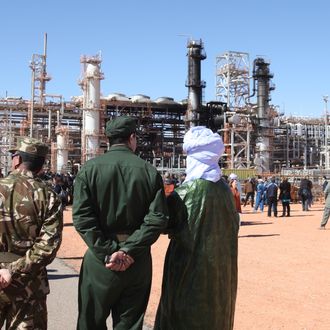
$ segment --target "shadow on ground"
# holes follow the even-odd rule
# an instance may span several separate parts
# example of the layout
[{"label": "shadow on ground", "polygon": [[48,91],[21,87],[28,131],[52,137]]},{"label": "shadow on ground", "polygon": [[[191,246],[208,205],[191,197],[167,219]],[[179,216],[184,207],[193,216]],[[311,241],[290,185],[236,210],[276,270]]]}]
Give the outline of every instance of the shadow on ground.
[{"label": "shadow on ground", "polygon": [[58,259],[65,260],[81,260],[84,258],[80,256],[78,257],[58,257]]},{"label": "shadow on ground", "polygon": [[254,234],[256,235],[252,234],[250,235],[246,235],[238,236],[238,238],[251,238],[264,237],[279,236],[281,235],[279,234]]},{"label": "shadow on ground", "polygon": [[262,225],[273,224],[273,222],[263,222],[247,221],[241,221],[241,226],[254,225]]},{"label": "shadow on ground", "polygon": [[70,278],[74,278],[79,277],[79,274],[48,274],[48,279],[51,280],[56,280]]}]

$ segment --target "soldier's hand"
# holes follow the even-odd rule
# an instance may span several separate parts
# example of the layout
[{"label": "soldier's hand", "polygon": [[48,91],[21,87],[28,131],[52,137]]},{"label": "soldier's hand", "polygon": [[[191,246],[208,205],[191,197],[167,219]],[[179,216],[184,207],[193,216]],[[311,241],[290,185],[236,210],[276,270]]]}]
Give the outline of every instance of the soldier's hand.
[{"label": "soldier's hand", "polygon": [[109,262],[105,264],[105,267],[111,270],[116,271],[124,271],[130,267],[134,262],[134,259],[123,251],[117,251],[111,255]]},{"label": "soldier's hand", "polygon": [[12,278],[11,274],[8,269],[0,269],[0,289],[3,289],[10,285]]}]

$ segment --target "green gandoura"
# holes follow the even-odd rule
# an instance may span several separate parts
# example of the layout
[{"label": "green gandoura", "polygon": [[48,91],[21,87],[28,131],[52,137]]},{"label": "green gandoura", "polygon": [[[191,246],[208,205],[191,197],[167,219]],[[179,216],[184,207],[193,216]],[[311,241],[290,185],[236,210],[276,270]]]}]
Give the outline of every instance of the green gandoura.
[{"label": "green gandoura", "polygon": [[225,150],[220,136],[205,127],[198,126],[190,129],[185,135],[183,148],[187,153],[187,175],[184,182],[173,194],[168,197],[168,203],[170,215],[169,230],[171,241],[166,256],[164,271],[161,297],[156,317],[155,329],[169,330],[204,329],[228,330],[233,328],[237,285],[237,247],[239,223],[239,216],[235,209],[233,197],[228,185],[221,179],[221,173],[218,163],[220,156]]}]

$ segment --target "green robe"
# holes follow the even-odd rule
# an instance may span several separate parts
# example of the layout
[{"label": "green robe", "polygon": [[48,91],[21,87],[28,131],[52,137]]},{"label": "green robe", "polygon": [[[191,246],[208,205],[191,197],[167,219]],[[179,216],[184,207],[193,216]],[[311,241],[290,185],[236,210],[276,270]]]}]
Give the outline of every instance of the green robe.
[{"label": "green robe", "polygon": [[232,194],[227,184],[221,180],[216,183],[200,179],[198,179],[181,185],[168,199],[170,218],[170,235],[171,241],[166,256],[163,278],[162,293],[156,317],[155,329],[170,330],[192,330],[217,329],[225,330],[233,328],[237,285],[237,249],[239,221],[239,216],[236,211]]},{"label": "green robe", "polygon": [[[78,329],[105,329],[105,321],[111,309],[114,327],[120,329],[142,329],[143,318],[149,296],[151,281],[151,264],[150,247],[157,239],[167,226],[168,218],[166,201],[161,177],[155,168],[137,156],[127,146],[119,145],[110,148],[109,152],[86,162],[76,177],[74,187],[73,220],[74,226],[88,246],[80,273],[79,292],[79,308]],[[104,260],[106,255],[110,255],[120,249],[133,257],[135,261],[130,268],[123,272],[116,272],[105,268]],[[127,241],[119,242],[118,234],[129,234]]]}]

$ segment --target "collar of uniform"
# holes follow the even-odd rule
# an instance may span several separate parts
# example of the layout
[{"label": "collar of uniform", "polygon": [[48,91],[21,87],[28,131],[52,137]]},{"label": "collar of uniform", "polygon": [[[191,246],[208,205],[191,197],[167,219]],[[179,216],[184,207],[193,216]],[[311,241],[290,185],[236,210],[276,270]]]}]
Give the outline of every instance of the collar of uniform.
[{"label": "collar of uniform", "polygon": [[109,152],[112,151],[129,151],[133,153],[133,151],[127,146],[123,144],[117,144],[119,145],[114,145],[110,147]]},{"label": "collar of uniform", "polygon": [[19,174],[25,176],[29,176],[27,177],[33,178],[35,177],[33,173],[32,172],[25,169],[16,169],[10,173],[13,174]]}]

